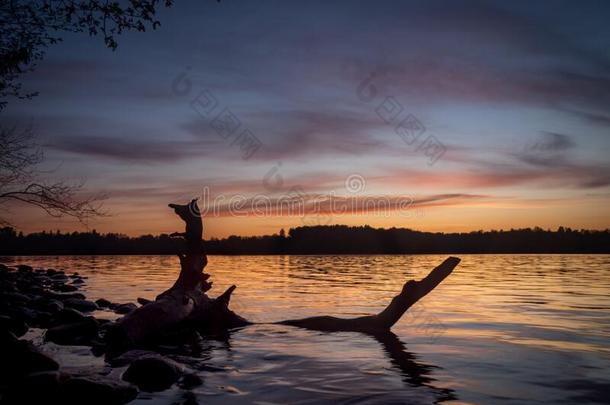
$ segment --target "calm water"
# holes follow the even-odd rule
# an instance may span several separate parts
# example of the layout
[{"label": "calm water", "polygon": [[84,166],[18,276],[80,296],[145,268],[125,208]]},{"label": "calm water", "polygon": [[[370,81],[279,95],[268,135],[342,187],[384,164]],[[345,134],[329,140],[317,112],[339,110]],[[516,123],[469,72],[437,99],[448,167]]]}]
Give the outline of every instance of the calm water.
[{"label": "calm water", "polygon": [[[505,404],[610,403],[610,255],[465,255],[453,275],[406,314],[387,336],[373,337],[357,333],[322,333],[269,324],[255,325],[232,333],[227,341],[206,342],[199,356],[179,359],[200,372],[205,384],[194,391],[201,403],[328,403],[450,403]],[[422,277],[446,256],[210,256],[207,269],[216,287],[209,293],[216,296],[232,283],[239,285],[232,299],[232,308],[248,319],[262,323],[312,315],[329,314],[356,316],[379,311],[401,288],[405,280]],[[166,256],[100,256],[96,257],[40,257],[4,258],[9,261],[78,272],[89,277],[83,291],[91,299],[106,298],[116,302],[135,301],[136,297],[152,298],[172,284],[179,269],[177,258]],[[46,348],[59,356],[67,368],[91,364],[86,349],[66,349],[49,343]],[[163,404],[180,400],[183,391],[172,389],[159,394],[142,393],[134,403]],[[96,358],[93,368],[103,368],[103,362]]]}]

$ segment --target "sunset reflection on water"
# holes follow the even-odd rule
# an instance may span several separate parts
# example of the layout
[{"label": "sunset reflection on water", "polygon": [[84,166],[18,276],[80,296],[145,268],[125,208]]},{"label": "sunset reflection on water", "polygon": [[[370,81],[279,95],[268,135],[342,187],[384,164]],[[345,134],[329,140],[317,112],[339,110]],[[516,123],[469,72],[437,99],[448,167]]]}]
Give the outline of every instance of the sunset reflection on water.
[{"label": "sunset reflection on water", "polygon": [[[601,403],[608,398],[610,355],[610,255],[463,255],[461,264],[447,280],[410,310],[393,329],[393,335],[371,336],[355,333],[323,333],[270,324],[256,325],[233,332],[226,340],[209,341],[199,357],[184,360],[201,373],[205,384],[194,391],[205,402],[282,402],[317,403],[331,400],[364,403],[412,402],[513,403],[533,402],[552,403],[568,399],[582,403]],[[216,295],[232,284],[238,285],[230,305],[234,310],[251,321],[263,323],[322,314],[356,316],[379,312],[400,289],[406,280],[421,278],[446,257],[438,255],[394,256],[210,256],[207,269],[215,284],[209,295]],[[178,274],[178,258],[170,256],[94,256],[50,257],[3,258],[8,261],[79,272],[89,278],[83,290],[89,299],[106,298],[114,302],[134,302],[137,297],[152,298],[172,284]],[[141,394],[136,403],[166,403],[179,397],[178,389],[156,394]],[[50,345],[51,351],[67,350]]]}]

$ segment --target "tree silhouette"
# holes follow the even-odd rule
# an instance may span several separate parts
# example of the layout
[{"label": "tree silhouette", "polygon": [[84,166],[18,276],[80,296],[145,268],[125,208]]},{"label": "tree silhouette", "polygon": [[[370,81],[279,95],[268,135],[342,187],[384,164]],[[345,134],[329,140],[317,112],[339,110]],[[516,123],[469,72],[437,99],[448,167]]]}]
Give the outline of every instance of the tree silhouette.
[{"label": "tree silhouette", "polygon": [[117,46],[116,36],[125,31],[144,31],[148,28],[156,29],[161,23],[154,17],[160,6],[171,7],[173,0],[122,0],[116,1],[78,0],[0,0],[0,111],[6,106],[8,97],[31,98],[38,93],[23,93],[21,81],[22,74],[32,70],[43,57],[48,47],[61,41],[61,35],[65,33],[87,33],[92,36],[103,35],[106,46],[114,50]]},{"label": "tree silhouette", "polygon": [[[565,228],[561,231],[522,229],[512,229],[508,231],[479,231],[464,233],[431,233],[402,228],[381,229],[368,226],[356,227],[335,225],[331,226],[301,227],[289,229],[287,237],[275,235],[245,237],[233,236],[223,239],[212,239],[205,242],[207,254],[409,254],[428,253],[432,254],[451,253],[455,254],[468,253],[610,253],[610,230],[575,230]],[[28,235],[18,234],[13,228],[0,229],[0,255],[40,254],[174,254],[179,247],[176,241],[165,234],[130,237],[114,233],[102,234],[95,232],[74,232],[70,233],[52,232],[33,233]]]},{"label": "tree silhouette", "polygon": [[[102,195],[86,196],[79,195],[83,184],[73,184],[63,181],[47,182],[42,180],[37,166],[43,159],[42,151],[36,146],[32,132],[28,129],[19,131],[15,128],[0,128],[0,212],[7,212],[7,202],[13,201],[39,207],[52,217],[71,216],[83,222],[92,217],[103,215],[98,204],[103,197]],[[0,215],[0,224],[9,225],[9,220]]]}]

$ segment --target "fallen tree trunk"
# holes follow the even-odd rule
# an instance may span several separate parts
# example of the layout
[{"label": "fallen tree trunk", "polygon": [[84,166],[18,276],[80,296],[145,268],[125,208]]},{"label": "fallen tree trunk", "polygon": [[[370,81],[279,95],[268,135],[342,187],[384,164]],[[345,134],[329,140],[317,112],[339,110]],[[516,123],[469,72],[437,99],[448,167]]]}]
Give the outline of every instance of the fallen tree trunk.
[{"label": "fallen tree trunk", "polygon": [[[123,317],[109,327],[105,336],[107,356],[116,355],[134,346],[183,328],[189,328],[215,333],[250,324],[247,320],[236,314],[228,308],[230,297],[236,287],[232,286],[216,299],[209,298],[206,293],[211,287],[211,282],[206,281],[210,276],[202,272],[207,263],[207,258],[203,250],[201,236],[202,231],[201,220],[195,199],[190,204],[182,206],[170,205],[186,223],[187,232],[175,235],[185,236],[186,242],[186,254],[179,254],[181,269],[179,276],[172,287],[158,296],[155,301],[146,304]],[[461,260],[452,256],[437,267],[426,277],[420,281],[409,281],[405,283],[402,290],[383,311],[378,314],[349,319],[330,316],[323,316],[277,322],[281,324],[323,331],[359,331],[369,333],[387,332],[412,305],[429,293],[449,275]]]},{"label": "fallen tree trunk", "polygon": [[246,320],[236,314],[228,308],[230,296],[236,286],[232,286],[220,296],[214,299],[210,298],[201,291],[169,290],[159,296],[158,299],[137,309],[126,315],[108,328],[106,335],[106,353],[111,357],[140,344],[172,333],[185,327],[199,330],[209,333],[215,333],[250,324]]},{"label": "fallen tree trunk", "polygon": [[405,283],[402,290],[383,311],[375,315],[371,315],[355,318],[341,318],[330,316],[322,316],[293,320],[282,321],[277,323],[311,329],[325,331],[358,331],[372,333],[387,331],[395,324],[410,307],[426,295],[448,277],[461,260],[455,257],[450,257],[434,269],[423,279],[419,281],[412,280]]}]

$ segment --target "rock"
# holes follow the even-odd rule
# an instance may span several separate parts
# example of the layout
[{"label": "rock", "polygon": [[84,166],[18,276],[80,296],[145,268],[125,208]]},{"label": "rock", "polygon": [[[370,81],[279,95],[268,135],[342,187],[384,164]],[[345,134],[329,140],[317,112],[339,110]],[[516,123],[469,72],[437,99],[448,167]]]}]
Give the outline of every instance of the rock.
[{"label": "rock", "polygon": [[27,324],[23,320],[9,317],[10,316],[0,315],[0,330],[5,330],[10,332],[16,336],[19,337],[23,336],[27,332],[29,328]]},{"label": "rock", "polygon": [[127,314],[131,312],[136,309],[137,309],[137,306],[133,303],[125,303],[127,304],[122,304],[117,307],[114,312],[118,314]]},{"label": "rock", "polygon": [[183,375],[183,376],[178,383],[179,386],[184,389],[191,389],[195,387],[199,386],[203,384],[203,380],[197,374],[191,373],[190,373]]},{"label": "rock", "polygon": [[62,345],[87,345],[90,341],[98,336],[98,331],[99,327],[94,318],[84,318],[86,319],[80,322],[61,325],[48,329],[45,335],[45,340]]},{"label": "rock", "polygon": [[3,399],[3,403],[10,404],[37,404],[59,402],[60,398],[60,394],[61,374],[57,371],[43,371],[29,374],[23,378],[18,380],[10,386],[6,395]]},{"label": "rock", "polygon": [[73,292],[78,290],[78,288],[76,286],[68,284],[62,284],[54,288],[56,291],[65,292]]},{"label": "rock", "polygon": [[51,291],[45,291],[43,295],[48,298],[57,299],[63,302],[64,302],[69,299],[76,299],[83,300],[86,298],[84,294],[75,292],[73,293],[58,293]]},{"label": "rock", "polygon": [[13,319],[26,322],[29,325],[33,327],[44,327],[48,326],[52,319],[52,314],[48,312],[44,311],[39,311],[31,309],[24,307],[10,307],[2,309],[3,314],[7,315]]},{"label": "rock", "polygon": [[126,352],[115,358],[107,359],[108,363],[113,367],[122,367],[130,364],[134,361],[140,358],[147,357],[154,357],[159,355],[156,352],[145,350],[134,349]]},{"label": "rock", "polygon": [[0,356],[3,360],[0,363],[0,374],[4,383],[5,379],[15,380],[31,373],[43,371],[53,371],[59,368],[58,363],[50,357],[40,351],[28,341],[22,340],[18,340],[7,343],[3,343],[0,349]]},{"label": "rock", "polygon": [[144,298],[138,297],[137,300],[137,302],[143,306],[148,304],[154,301],[149,300]]},{"label": "rock", "polygon": [[184,400],[181,403],[181,405],[198,405],[198,403],[196,397],[194,393],[189,391],[190,392],[185,392],[183,396]]},{"label": "rock", "polygon": [[52,281],[61,282],[65,282],[69,279],[68,278],[65,274],[55,274],[51,276],[50,276]]},{"label": "rock", "polygon": [[16,290],[14,284],[7,280],[1,279],[0,280],[0,291],[7,292],[15,292]]},{"label": "rock", "polygon": [[25,273],[29,273],[33,271],[33,269],[31,266],[27,265],[20,264],[20,265],[15,266],[17,267],[17,271]]},{"label": "rock", "polygon": [[136,398],[138,391],[134,386],[99,376],[88,376],[84,377],[71,377],[61,385],[61,397],[64,403],[73,404],[96,404],[105,405],[124,404],[131,401]]},{"label": "rock", "polygon": [[84,314],[77,310],[73,308],[64,308],[56,315],[55,320],[60,323],[69,323],[82,322],[87,318]]},{"label": "rock", "polygon": [[45,309],[49,312],[53,313],[57,313],[63,310],[64,309],[64,305],[61,301],[53,299],[52,299],[48,301],[46,307],[45,305]]},{"label": "rock", "polygon": [[100,307],[105,308],[109,307],[112,303],[109,300],[102,298],[99,299],[94,302]]},{"label": "rock", "polygon": [[77,278],[72,281],[72,284],[76,285],[80,284],[84,284],[86,282],[81,278]]},{"label": "rock", "polygon": [[152,392],[162,391],[172,386],[180,377],[182,372],[182,368],[179,364],[161,356],[146,356],[133,361],[123,375],[123,380],[134,383],[143,391]]},{"label": "rock", "polygon": [[31,301],[29,305],[31,308],[55,314],[59,312],[64,309],[64,305],[61,301],[54,299],[48,299],[44,297],[39,297]]},{"label": "rock", "polygon": [[27,295],[17,292],[4,292],[0,294],[0,302],[6,302],[18,305],[25,305],[31,301],[31,298]]},{"label": "rock", "polygon": [[22,293],[34,294],[35,295],[39,296],[43,295],[44,291],[45,291],[41,284],[29,284],[26,286],[19,286],[20,289]]},{"label": "rock", "polygon": [[100,339],[95,338],[90,341],[91,349],[92,354],[96,357],[100,357],[104,355],[106,352],[106,342]]},{"label": "rock", "polygon": [[91,301],[89,301],[84,299],[70,298],[63,301],[64,305],[84,312],[88,312],[93,311],[99,309],[97,304]]},{"label": "rock", "polygon": [[15,344],[19,341],[18,340],[14,333],[6,329],[2,328],[1,330],[0,328],[0,344],[9,347]]}]

